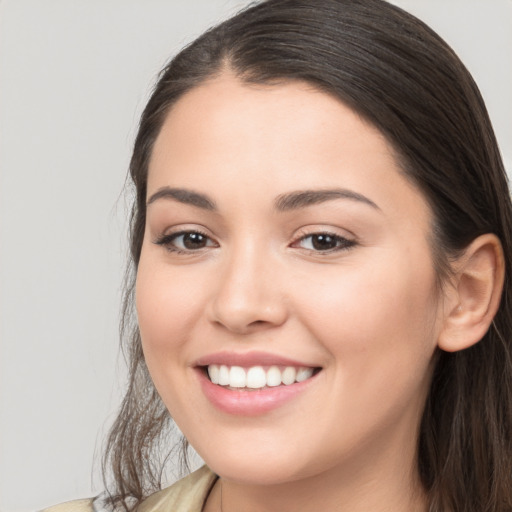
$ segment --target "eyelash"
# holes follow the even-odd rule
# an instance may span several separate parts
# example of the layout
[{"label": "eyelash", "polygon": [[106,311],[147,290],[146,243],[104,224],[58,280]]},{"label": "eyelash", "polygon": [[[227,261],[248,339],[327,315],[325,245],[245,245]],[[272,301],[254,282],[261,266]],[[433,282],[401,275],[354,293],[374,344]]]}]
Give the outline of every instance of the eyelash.
[{"label": "eyelash", "polygon": [[163,246],[167,251],[178,254],[191,254],[203,248],[203,247],[197,250],[191,249],[186,249],[180,248],[175,245],[175,241],[180,237],[187,235],[199,235],[205,238],[207,243],[212,240],[207,234],[198,230],[185,230],[161,236],[153,242],[157,245]]},{"label": "eyelash", "polygon": [[309,233],[302,236],[295,242],[291,245],[294,246],[308,239],[313,239],[313,237],[329,237],[337,245],[334,247],[329,249],[323,250],[318,250],[306,248],[305,249],[316,254],[325,254],[325,255],[348,250],[353,247],[358,243],[354,240],[349,239],[331,232],[323,231],[318,231],[320,232]]},{"label": "eyelash", "polygon": [[[207,247],[216,247],[215,243],[208,245],[212,240],[207,234],[198,230],[184,230],[178,232],[160,236],[153,242],[157,245],[163,246],[168,251],[177,254],[191,254]],[[325,231],[321,231],[303,235],[296,241],[291,244],[291,247],[297,247],[301,242],[314,237],[329,237],[337,246],[324,250],[309,248],[302,248],[309,252],[317,254],[330,254],[348,250],[358,244],[355,240],[351,240],[336,234]],[[198,235],[206,239],[206,246],[195,249],[185,249],[175,246],[175,240],[186,235]]]}]

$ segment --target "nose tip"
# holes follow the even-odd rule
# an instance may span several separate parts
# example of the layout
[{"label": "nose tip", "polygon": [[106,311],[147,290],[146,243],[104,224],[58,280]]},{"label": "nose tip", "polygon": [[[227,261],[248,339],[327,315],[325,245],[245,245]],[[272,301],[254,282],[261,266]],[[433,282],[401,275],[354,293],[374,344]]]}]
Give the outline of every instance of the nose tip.
[{"label": "nose tip", "polygon": [[237,334],[244,334],[279,326],[284,322],[284,315],[275,309],[265,308],[258,309],[239,304],[238,307],[224,303],[221,308],[217,308],[216,312],[215,321],[226,328],[230,331]]},{"label": "nose tip", "polygon": [[288,314],[286,304],[276,280],[269,275],[263,276],[261,272],[244,265],[238,269],[231,267],[225,276],[221,277],[218,292],[212,302],[212,320],[232,332],[238,334],[244,334],[279,326],[285,322]]}]

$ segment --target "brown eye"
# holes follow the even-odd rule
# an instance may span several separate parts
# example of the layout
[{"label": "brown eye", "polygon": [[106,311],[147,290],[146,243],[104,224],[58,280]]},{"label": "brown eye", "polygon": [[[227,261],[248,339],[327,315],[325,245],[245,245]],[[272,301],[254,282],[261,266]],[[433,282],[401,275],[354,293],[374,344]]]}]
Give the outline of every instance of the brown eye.
[{"label": "brown eye", "polygon": [[329,250],[335,248],[337,245],[338,241],[335,237],[328,234],[320,234],[311,236],[311,243],[312,247],[316,250]]},{"label": "brown eye", "polygon": [[180,232],[174,233],[163,236],[154,241],[155,244],[163,246],[170,252],[183,253],[188,253],[198,251],[205,248],[218,247],[218,246],[209,236],[197,231],[182,231]]},{"label": "brown eye", "polygon": [[194,232],[190,232],[192,233],[183,234],[175,238],[182,238],[182,243],[183,247],[189,250],[195,250],[203,248],[207,246],[208,238],[200,233]]},{"label": "brown eye", "polygon": [[313,233],[300,239],[297,245],[301,248],[316,252],[333,252],[347,249],[355,245],[356,242],[334,234],[326,233]]}]

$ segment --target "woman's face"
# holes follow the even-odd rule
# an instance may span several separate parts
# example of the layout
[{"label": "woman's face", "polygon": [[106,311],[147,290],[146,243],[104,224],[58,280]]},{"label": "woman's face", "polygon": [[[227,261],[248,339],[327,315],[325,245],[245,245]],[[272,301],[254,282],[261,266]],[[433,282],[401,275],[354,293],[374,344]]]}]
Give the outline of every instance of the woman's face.
[{"label": "woman's face", "polygon": [[402,174],[384,137],[341,102],[301,82],[271,86],[243,84],[227,74],[199,86],[180,99],[170,112],[156,142],[149,167],[147,221],[137,279],[136,302],[145,358],[158,392],[181,430],[212,469],[225,478],[251,483],[279,483],[331,472],[351,477],[358,472],[409,472],[414,461],[418,426],[430,379],[433,353],[442,323],[442,302],[438,296],[429,242],[431,213],[422,195]]}]

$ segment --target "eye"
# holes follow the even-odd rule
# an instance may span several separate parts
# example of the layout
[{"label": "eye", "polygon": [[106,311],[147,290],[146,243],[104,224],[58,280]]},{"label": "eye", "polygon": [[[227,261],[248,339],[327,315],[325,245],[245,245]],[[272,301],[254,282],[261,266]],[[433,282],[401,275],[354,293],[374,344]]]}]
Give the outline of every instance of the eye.
[{"label": "eye", "polygon": [[321,232],[323,233],[314,233],[304,236],[292,245],[311,251],[318,252],[333,252],[347,249],[355,245],[356,242],[335,234],[327,233]]},{"label": "eye", "polygon": [[198,231],[194,231],[182,231],[165,235],[155,240],[155,244],[164,246],[168,250],[172,252],[183,253],[187,253],[197,251],[209,247],[216,247],[217,245],[212,239],[205,234]]}]

